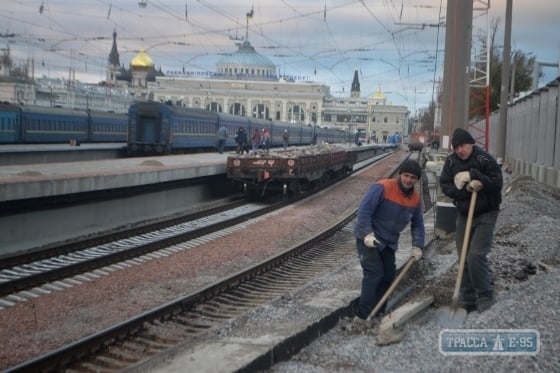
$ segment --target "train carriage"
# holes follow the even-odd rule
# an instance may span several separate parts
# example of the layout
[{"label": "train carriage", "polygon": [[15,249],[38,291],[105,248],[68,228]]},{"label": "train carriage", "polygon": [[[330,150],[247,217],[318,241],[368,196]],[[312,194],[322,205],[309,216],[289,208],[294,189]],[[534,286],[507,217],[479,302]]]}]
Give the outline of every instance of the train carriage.
[{"label": "train carriage", "polygon": [[89,119],[88,114],[84,111],[48,107],[30,106],[21,106],[21,123],[22,129],[21,142],[26,143],[61,143],[73,140],[80,142],[89,141]]},{"label": "train carriage", "polygon": [[19,108],[15,105],[7,103],[2,103],[0,106],[0,143],[7,144],[17,143],[21,135],[21,112]]},{"label": "train carriage", "polygon": [[42,143],[65,143],[70,141],[83,142],[125,142],[128,123],[128,115],[107,112],[51,107],[45,107],[33,105],[22,105],[7,103],[1,103],[0,108],[0,143],[11,144]]},{"label": "train carriage", "polygon": [[90,124],[89,129],[89,141],[94,142],[125,142],[127,138],[128,115],[124,113],[119,114],[110,112],[88,111]]},{"label": "train carriage", "polygon": [[200,109],[193,109],[177,107],[169,107],[170,113],[170,129],[171,133],[170,144],[170,150],[181,150],[193,148],[209,149],[211,144],[215,144],[216,139],[217,123],[218,117],[216,113]]},{"label": "train carriage", "polygon": [[225,147],[229,150],[236,148],[235,138],[238,128],[245,127],[249,141],[256,128],[262,136],[263,129],[267,129],[271,135],[270,148],[280,147],[283,145],[282,135],[287,128],[290,134],[289,145],[313,145],[316,135],[320,141],[334,143],[344,143],[346,136],[341,136],[346,132],[335,130],[322,130],[315,126],[300,124],[291,124],[282,122],[208,111],[203,109],[182,107],[156,102],[144,101],[132,104],[129,109],[128,151],[130,155],[180,153],[190,151],[207,151],[216,147],[216,134],[220,126],[225,126],[229,135]]}]

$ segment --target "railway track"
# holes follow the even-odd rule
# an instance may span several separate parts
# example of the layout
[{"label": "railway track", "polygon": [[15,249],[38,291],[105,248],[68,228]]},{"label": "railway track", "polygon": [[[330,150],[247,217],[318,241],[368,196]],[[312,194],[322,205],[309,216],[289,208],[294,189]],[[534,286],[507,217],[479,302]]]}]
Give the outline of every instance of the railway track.
[{"label": "railway track", "polygon": [[279,255],[192,294],[188,295],[102,331],[10,369],[5,372],[111,372],[120,371],[158,354],[176,345],[195,342],[195,338],[228,319],[237,317],[248,311],[308,282],[314,277],[337,266],[339,262],[356,254],[345,243],[352,239],[351,227],[355,213],[351,213],[339,222],[307,241]]},{"label": "railway track", "polygon": [[[136,228],[42,250],[5,257],[0,263],[0,308],[12,306],[19,302],[83,283],[117,270],[155,258],[172,255],[174,251],[183,250],[196,246],[205,240],[213,240],[212,235],[246,221],[257,218],[306,197],[316,191],[310,191],[297,197],[268,205],[260,203],[249,203],[239,200],[207,210]],[[383,158],[391,153],[387,153],[378,158]],[[325,188],[332,183],[321,185]]]},{"label": "railway track", "polygon": [[197,245],[206,240],[211,240],[213,234],[241,223],[258,217],[285,206],[290,201],[284,201],[267,205],[263,203],[247,203],[243,201],[238,201],[203,212],[140,228],[88,240],[75,245],[66,245],[49,250],[12,257],[3,262],[0,272],[0,306],[10,306],[15,302],[38,296],[53,290],[60,290],[125,267],[158,257],[170,255],[175,251],[184,250]]},{"label": "railway track", "polygon": [[[248,310],[305,283],[312,277],[334,266],[346,255],[354,255],[352,250],[348,253],[336,252],[331,255],[313,248],[303,248],[305,244],[278,257],[267,261],[249,270],[183,298],[175,302],[164,305],[111,328],[98,332],[92,336],[63,347],[51,353],[34,359],[13,368],[9,371],[117,371],[179,343],[185,343],[223,321],[244,313]],[[346,241],[351,235],[350,230],[339,227],[329,234],[343,234]],[[335,244],[323,243],[318,246],[322,248],[344,247],[334,240]],[[141,257],[129,260],[132,266],[145,259]],[[299,257],[306,249],[310,252]],[[146,260],[152,257],[145,253]],[[168,247],[160,250],[174,250]],[[250,296],[246,291],[253,292]]]}]

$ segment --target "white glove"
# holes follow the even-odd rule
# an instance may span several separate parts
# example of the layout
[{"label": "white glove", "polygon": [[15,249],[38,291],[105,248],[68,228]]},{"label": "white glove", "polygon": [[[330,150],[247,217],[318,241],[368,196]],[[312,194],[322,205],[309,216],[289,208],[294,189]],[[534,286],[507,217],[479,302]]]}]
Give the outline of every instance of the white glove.
[{"label": "white glove", "polygon": [[421,259],[423,254],[423,250],[418,247],[413,247],[411,251],[411,257],[412,257],[417,261]]},{"label": "white glove", "polygon": [[466,186],[467,191],[472,192],[474,191],[479,192],[483,187],[483,185],[480,180],[472,180],[467,184],[467,188]]},{"label": "white glove", "polygon": [[371,248],[375,248],[379,243],[379,242],[376,238],[373,232],[364,237],[364,243],[367,247]]},{"label": "white glove", "polygon": [[471,181],[470,174],[469,170],[457,173],[454,177],[454,183],[457,189],[461,190],[465,185]]}]

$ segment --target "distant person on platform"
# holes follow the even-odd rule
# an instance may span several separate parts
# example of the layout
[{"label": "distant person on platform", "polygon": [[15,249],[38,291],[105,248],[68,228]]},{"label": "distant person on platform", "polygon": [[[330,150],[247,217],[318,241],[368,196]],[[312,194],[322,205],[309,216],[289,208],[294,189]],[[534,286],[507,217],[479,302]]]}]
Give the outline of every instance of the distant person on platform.
[{"label": "distant person on platform", "polygon": [[245,127],[239,127],[237,131],[236,137],[235,140],[237,144],[237,148],[236,150],[237,154],[243,154],[246,150],[248,154],[250,152],[249,151],[247,143],[247,134],[244,128]]},{"label": "distant person on platform", "polygon": [[[363,273],[360,296],[352,328],[367,327],[366,319],[381,299],[393,281],[396,274],[395,253],[398,248],[400,233],[410,224],[412,239],[411,256],[417,260],[421,259],[425,242],[425,230],[422,205],[420,195],[414,188],[416,182],[421,179],[422,169],[416,161],[408,160],[399,168],[399,174],[397,178],[379,180],[372,185],[360,204],[357,214],[357,220],[353,230],[356,241],[358,254]],[[381,314],[385,312],[386,302],[377,313]]]},{"label": "distant person on platform", "polygon": [[228,132],[226,126],[222,126],[218,129],[217,134],[217,145],[219,154],[223,154],[227,138],[228,138]]},{"label": "distant person on platform", "polygon": [[262,139],[262,144],[264,151],[265,149],[268,154],[270,148],[271,138],[271,137],[270,133],[268,129],[263,128],[262,130],[263,134]]},{"label": "distant person on platform", "polygon": [[282,133],[283,146],[284,150],[286,150],[289,144],[289,134],[288,129],[285,129],[283,135]]},{"label": "distant person on platform", "polygon": [[261,142],[261,137],[258,129],[254,129],[253,133],[251,137],[251,142],[253,154],[256,154],[257,149]]},{"label": "distant person on platform", "polygon": [[467,130],[459,128],[454,131],[451,142],[453,147],[453,152],[447,158],[441,173],[439,181],[443,193],[451,199],[457,208],[455,242],[459,256],[462,248],[471,196],[473,191],[478,191],[471,229],[467,255],[461,285],[459,297],[459,303],[467,312],[476,310],[482,312],[490,308],[494,300],[490,274],[487,257],[490,251],[497,219],[502,198],[501,192],[503,184],[502,172],[495,159],[479,147],[474,145],[475,141]]}]

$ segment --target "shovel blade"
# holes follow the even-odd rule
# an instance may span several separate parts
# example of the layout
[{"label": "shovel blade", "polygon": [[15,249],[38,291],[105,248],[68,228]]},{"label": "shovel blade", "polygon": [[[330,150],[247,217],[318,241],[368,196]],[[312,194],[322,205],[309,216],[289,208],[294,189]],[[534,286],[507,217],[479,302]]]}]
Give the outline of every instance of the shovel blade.
[{"label": "shovel blade", "polygon": [[467,316],[467,311],[463,308],[443,307],[437,310],[436,317],[436,321],[438,325],[444,328],[459,328],[463,325],[465,321]]}]

